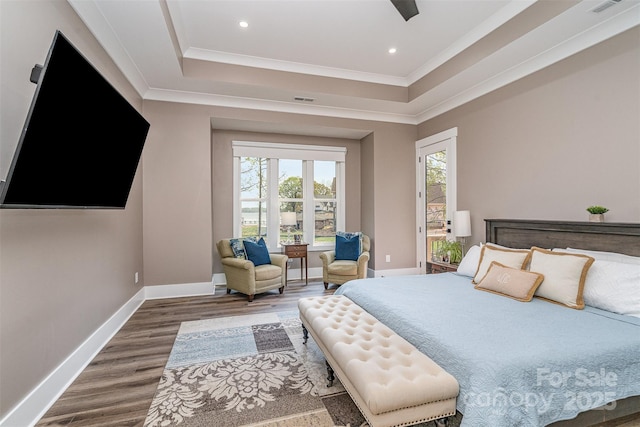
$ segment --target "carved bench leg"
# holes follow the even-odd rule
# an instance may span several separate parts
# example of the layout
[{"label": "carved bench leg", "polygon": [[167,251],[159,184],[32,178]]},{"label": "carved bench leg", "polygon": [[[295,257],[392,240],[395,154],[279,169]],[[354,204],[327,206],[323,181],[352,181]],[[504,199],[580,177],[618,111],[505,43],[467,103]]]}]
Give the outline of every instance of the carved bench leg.
[{"label": "carved bench leg", "polygon": [[308,331],[304,325],[303,323],[302,327],[303,335],[303,344],[306,344],[308,340]]},{"label": "carved bench leg", "polygon": [[333,370],[327,361],[325,361],[327,369],[328,376],[327,377],[328,382],[327,387],[332,387],[334,379],[335,379],[334,372]]}]

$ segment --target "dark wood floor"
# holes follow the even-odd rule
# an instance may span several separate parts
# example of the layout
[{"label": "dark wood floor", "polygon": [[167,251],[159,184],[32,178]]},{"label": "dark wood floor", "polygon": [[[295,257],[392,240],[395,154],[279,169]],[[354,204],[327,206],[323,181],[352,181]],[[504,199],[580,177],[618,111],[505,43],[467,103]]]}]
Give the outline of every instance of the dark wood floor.
[{"label": "dark wood floor", "polygon": [[[146,301],[63,394],[35,426],[52,426],[87,427],[94,426],[142,426],[145,419],[181,323],[185,321],[266,312],[271,312],[297,309],[297,300],[302,297],[333,294],[337,287],[331,285],[329,290],[324,290],[322,282],[310,282],[307,287],[300,281],[291,281],[282,296],[277,290],[257,295],[252,303],[248,303],[246,297],[236,292],[227,295],[224,287],[216,289],[216,295]],[[640,423],[636,415],[613,421],[597,424],[601,427],[638,427]],[[578,420],[576,425],[582,426]]]},{"label": "dark wood floor", "polygon": [[216,289],[216,295],[146,301],[101,351],[35,426],[142,426],[168,358],[181,322],[218,317],[297,309],[297,300],[302,297],[331,294],[337,289],[333,285],[326,291],[321,282],[311,282],[306,287],[303,282],[290,281],[284,293],[280,295],[277,290],[255,296],[254,302],[248,303],[246,297],[234,291],[228,296],[224,287]]}]

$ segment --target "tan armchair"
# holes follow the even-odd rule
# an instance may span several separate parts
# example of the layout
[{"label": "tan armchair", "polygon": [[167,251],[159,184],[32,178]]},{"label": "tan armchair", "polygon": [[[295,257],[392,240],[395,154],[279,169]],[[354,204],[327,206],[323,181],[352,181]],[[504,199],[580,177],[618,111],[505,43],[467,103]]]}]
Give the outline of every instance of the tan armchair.
[{"label": "tan armchair", "polygon": [[325,289],[327,289],[329,283],[340,285],[345,283],[350,280],[357,279],[361,279],[367,276],[368,261],[370,257],[369,251],[370,249],[370,240],[368,236],[362,234],[362,251],[357,261],[343,260],[335,260],[335,250],[323,252],[319,255],[323,265],[323,280]]},{"label": "tan armchair", "polygon": [[229,239],[222,239],[217,244],[217,249],[220,256],[226,278],[227,294],[231,292],[232,289],[247,295],[249,302],[253,301],[255,294],[265,292],[277,288],[282,295],[286,282],[286,268],[288,257],[283,254],[270,254],[271,264],[256,266],[249,260],[239,258],[235,258]]}]

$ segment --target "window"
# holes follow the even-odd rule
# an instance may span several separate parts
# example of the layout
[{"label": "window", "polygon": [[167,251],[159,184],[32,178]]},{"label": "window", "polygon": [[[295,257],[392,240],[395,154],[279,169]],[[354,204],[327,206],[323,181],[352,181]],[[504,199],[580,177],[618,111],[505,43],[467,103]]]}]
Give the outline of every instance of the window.
[{"label": "window", "polygon": [[302,145],[233,141],[234,169],[234,236],[263,236],[271,250],[278,247],[282,241],[292,241],[298,237],[304,242],[309,243],[310,248],[323,249],[334,246],[336,230],[343,228],[345,214],[344,201],[344,176],[346,148]]},{"label": "window", "polygon": [[314,166],[313,198],[315,227],[314,234],[314,245],[334,245],[337,219],[337,210],[336,208],[338,204],[336,194],[336,166],[335,162],[325,161],[315,161]]}]

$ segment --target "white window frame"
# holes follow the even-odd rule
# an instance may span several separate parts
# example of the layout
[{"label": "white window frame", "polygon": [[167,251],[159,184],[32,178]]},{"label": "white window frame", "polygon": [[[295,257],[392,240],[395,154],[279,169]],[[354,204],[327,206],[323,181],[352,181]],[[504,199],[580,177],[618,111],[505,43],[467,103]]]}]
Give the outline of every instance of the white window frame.
[{"label": "white window frame", "polygon": [[[278,169],[278,159],[302,160],[304,213],[303,220],[305,225],[303,235],[303,240],[309,243],[309,250],[326,250],[330,245],[314,245],[315,220],[314,197],[314,174],[313,161],[336,161],[336,193],[337,205],[336,230],[344,230],[345,222],[345,187],[346,147],[308,145],[242,141],[232,141],[233,161],[233,224],[234,236],[240,236],[242,231],[240,202],[241,198],[240,184],[241,164],[241,157],[258,157],[267,159],[268,183],[267,196],[268,200],[267,215],[267,230],[279,230],[279,215],[272,215],[272,212],[279,212]],[[280,248],[279,233],[268,232],[266,244],[271,252]]]}]

